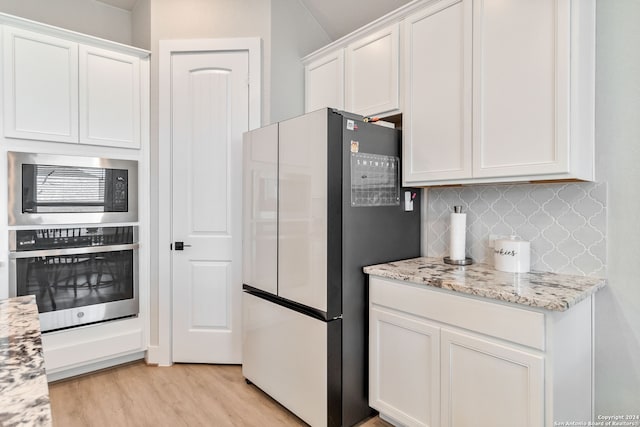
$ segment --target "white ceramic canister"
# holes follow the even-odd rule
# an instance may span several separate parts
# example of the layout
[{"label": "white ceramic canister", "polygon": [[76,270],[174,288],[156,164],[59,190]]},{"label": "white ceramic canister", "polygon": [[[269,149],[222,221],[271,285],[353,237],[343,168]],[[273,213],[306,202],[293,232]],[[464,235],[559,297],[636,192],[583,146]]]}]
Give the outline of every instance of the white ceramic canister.
[{"label": "white ceramic canister", "polygon": [[530,242],[517,239],[517,236],[512,236],[508,239],[499,239],[494,241],[494,268],[500,271],[516,273],[525,273],[530,271]]}]

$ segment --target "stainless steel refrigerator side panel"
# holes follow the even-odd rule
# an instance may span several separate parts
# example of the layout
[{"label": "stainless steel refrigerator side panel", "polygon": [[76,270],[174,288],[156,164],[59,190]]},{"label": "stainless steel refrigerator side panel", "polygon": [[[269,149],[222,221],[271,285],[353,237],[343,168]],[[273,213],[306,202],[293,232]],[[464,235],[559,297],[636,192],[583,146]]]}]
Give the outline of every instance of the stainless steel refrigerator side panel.
[{"label": "stainless steel refrigerator side panel", "polygon": [[[351,425],[370,415],[372,410],[368,407],[368,295],[367,277],[362,270],[363,266],[415,257],[420,255],[420,208],[405,213],[402,202],[396,206],[380,206],[352,207],[351,202],[351,152],[352,142],[357,142],[358,152],[363,153],[399,157],[401,152],[401,131],[367,123],[357,122],[357,129],[348,130],[345,118],[342,146],[342,230],[342,312],[343,324],[342,331],[343,347],[349,350],[343,352],[342,366],[343,374],[342,382],[343,394],[343,425]],[[419,198],[420,192],[415,190],[417,194],[414,205],[420,206]]]}]

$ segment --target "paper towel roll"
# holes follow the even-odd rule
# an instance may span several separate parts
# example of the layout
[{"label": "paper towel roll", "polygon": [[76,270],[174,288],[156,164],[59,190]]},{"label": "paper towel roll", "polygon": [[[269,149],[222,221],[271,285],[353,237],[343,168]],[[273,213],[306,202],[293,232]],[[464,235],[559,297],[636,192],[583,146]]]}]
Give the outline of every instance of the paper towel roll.
[{"label": "paper towel roll", "polygon": [[466,213],[461,213],[461,207],[456,206],[454,213],[451,213],[450,220],[450,251],[449,255],[450,259],[456,261],[465,259],[466,249],[465,251],[466,239]]}]

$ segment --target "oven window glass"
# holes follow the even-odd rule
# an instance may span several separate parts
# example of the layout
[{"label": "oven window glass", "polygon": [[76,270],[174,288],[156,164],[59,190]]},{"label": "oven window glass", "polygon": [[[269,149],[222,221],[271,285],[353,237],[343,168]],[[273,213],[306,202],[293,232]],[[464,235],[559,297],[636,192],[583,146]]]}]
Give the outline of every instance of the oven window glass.
[{"label": "oven window glass", "polygon": [[133,250],[122,250],[96,253],[25,258],[16,259],[17,291],[18,296],[29,295],[36,295],[37,304],[40,313],[129,299],[134,298],[134,291]]}]

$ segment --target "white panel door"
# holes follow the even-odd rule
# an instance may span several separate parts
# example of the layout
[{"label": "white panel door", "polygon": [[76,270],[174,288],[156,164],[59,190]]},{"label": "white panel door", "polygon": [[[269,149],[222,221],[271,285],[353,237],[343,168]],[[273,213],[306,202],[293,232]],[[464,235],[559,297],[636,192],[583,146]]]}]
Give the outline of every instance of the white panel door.
[{"label": "white panel door", "polygon": [[323,109],[309,114],[279,123],[279,196],[278,219],[278,296],[327,312],[327,135],[327,110]]},{"label": "white panel door", "polygon": [[4,69],[4,135],[10,137],[65,142],[78,142],[78,45],[72,42],[28,31],[5,26],[3,27],[4,47],[3,53]]},{"label": "white panel door", "polygon": [[367,116],[394,112],[399,109],[399,23],[391,26],[359,40],[346,47],[346,107],[348,111]]},{"label": "white panel door", "polygon": [[369,405],[383,414],[408,426],[424,426],[435,427],[439,426],[440,399],[440,343],[439,328],[421,319],[393,310],[372,305],[369,312],[370,331],[369,336]]},{"label": "white panel door", "polygon": [[334,52],[305,66],[305,112],[310,112],[322,108],[334,108],[344,110],[344,49],[339,49]]},{"label": "white panel door", "polygon": [[441,333],[441,363],[442,371],[441,412],[442,426],[451,427],[481,426],[504,427],[520,426],[525,427],[542,427],[544,423],[544,357],[501,345],[476,337],[442,328]]},{"label": "white panel door", "polygon": [[172,226],[173,240],[185,242],[185,251],[174,250],[172,259],[173,325],[173,361],[178,362],[239,363],[241,359],[241,223],[242,135],[248,128],[248,55],[246,51],[234,52],[214,52],[182,53],[172,55],[172,175]]},{"label": "white panel door", "polygon": [[81,45],[79,49],[79,65],[80,69],[79,82],[80,110],[80,143],[133,148],[140,148],[140,69],[139,58],[102,49]]},{"label": "white panel door", "polygon": [[447,0],[438,2],[405,19],[404,27],[404,44],[405,108],[403,132],[404,182],[409,183],[427,181],[470,178],[472,173],[471,109],[472,105],[471,74],[472,37],[471,26],[472,5],[470,0]]},{"label": "white panel door", "polygon": [[492,177],[560,173],[569,171],[569,148],[570,0],[483,0],[474,2],[474,58],[474,115],[473,119],[474,177]]},{"label": "white panel door", "polygon": [[[318,320],[249,294],[243,292],[243,375],[310,425],[319,427],[327,425],[328,398],[327,387],[328,364],[327,349],[329,323]],[[274,420],[265,420],[262,425],[277,424]]]},{"label": "white panel door", "polygon": [[243,137],[243,283],[277,295],[277,257],[278,251],[277,240],[278,174],[278,123],[245,133]]}]

